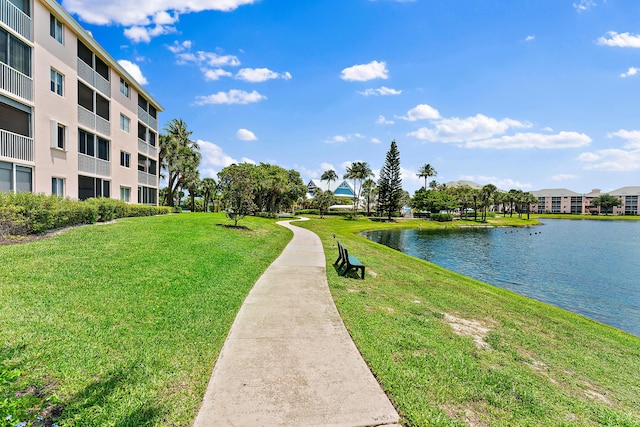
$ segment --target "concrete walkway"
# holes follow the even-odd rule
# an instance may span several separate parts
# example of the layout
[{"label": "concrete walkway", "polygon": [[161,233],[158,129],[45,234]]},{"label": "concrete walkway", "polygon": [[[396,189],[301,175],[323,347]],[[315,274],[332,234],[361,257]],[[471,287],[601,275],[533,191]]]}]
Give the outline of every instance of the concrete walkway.
[{"label": "concrete walkway", "polygon": [[326,279],[325,258],[319,237],[312,232],[282,221],[278,223],[294,231],[293,239],[255,284],[238,313],[215,366],[200,410],[194,423],[194,427],[213,426],[370,426],[393,425],[398,422],[399,416],[366,365],[345,328],[331,297]]}]

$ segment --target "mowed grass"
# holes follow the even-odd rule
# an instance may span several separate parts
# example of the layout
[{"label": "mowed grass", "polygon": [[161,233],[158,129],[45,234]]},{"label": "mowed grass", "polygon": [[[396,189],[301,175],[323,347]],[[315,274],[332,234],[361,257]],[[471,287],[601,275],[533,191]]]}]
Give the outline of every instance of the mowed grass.
[{"label": "mowed grass", "polygon": [[[13,426],[26,401],[35,412],[30,418],[57,419],[57,426],[185,426],[191,423],[197,412],[215,361],[237,312],[252,285],[291,239],[291,232],[267,219],[247,218],[239,223],[247,229],[223,227],[230,222],[221,214],[181,214],[160,217],[123,219],[111,224],[90,226],[69,230],[55,237],[26,244],[0,247],[0,390],[0,412],[4,409],[0,423]],[[12,420],[5,420],[14,410]]]},{"label": "mowed grass", "polygon": [[[410,426],[640,426],[640,338],[571,313],[465,277],[369,241],[354,233],[377,228],[458,226],[416,221],[393,224],[371,222],[365,219],[350,221],[337,218],[315,219],[297,224],[312,230],[321,237],[326,252],[328,281],[336,303],[346,325],[361,353],[401,414],[403,424]],[[339,277],[332,265],[337,256],[336,240],[340,240],[367,268],[366,280]],[[513,225],[530,225],[536,223],[509,217],[507,222]],[[499,225],[503,219],[489,219]]]}]

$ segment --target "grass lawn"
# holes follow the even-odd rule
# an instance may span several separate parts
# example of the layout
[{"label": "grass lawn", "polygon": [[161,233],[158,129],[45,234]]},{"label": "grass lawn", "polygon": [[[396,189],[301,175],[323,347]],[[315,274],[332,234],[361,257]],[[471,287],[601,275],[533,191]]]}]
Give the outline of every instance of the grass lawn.
[{"label": "grass lawn", "polygon": [[[372,222],[366,219],[351,221],[333,217],[297,223],[317,233],[322,239],[327,259],[328,279],[333,296],[346,325],[363,356],[401,414],[403,423],[412,426],[483,426],[494,425],[557,426],[639,426],[640,419],[640,338],[571,313],[465,277],[369,241],[354,233],[375,228],[453,226],[457,225],[415,221],[393,224]],[[366,280],[339,277],[332,265],[337,255],[337,238],[367,266]],[[505,221],[515,226],[535,223],[515,218],[488,218],[494,225]]]},{"label": "grass lawn", "polygon": [[240,223],[248,229],[235,229],[217,225],[230,223],[222,214],[182,214],[156,217],[122,219],[115,223],[76,228],[52,238],[25,244],[0,247],[0,426],[14,426],[20,421],[44,425],[57,418],[57,426],[186,426],[193,420],[201,402],[212,368],[236,314],[251,286],[291,239],[291,232],[267,219],[247,218]]}]

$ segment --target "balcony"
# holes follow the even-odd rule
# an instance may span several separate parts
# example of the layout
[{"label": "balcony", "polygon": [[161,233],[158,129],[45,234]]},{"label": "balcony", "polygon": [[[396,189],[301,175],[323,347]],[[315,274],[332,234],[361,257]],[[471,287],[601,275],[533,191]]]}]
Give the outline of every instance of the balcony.
[{"label": "balcony", "polygon": [[104,95],[110,98],[110,92],[110,82],[94,70],[94,69],[79,58],[77,58],[77,71],[80,78],[94,87],[100,92]]},{"label": "balcony", "polygon": [[6,0],[0,0],[0,22],[5,24],[14,31],[26,39],[32,42],[32,19],[13,4]]},{"label": "balcony", "polygon": [[138,171],[138,184],[149,186],[157,187],[157,184],[158,180],[156,175],[150,174],[142,171]]},{"label": "balcony", "polygon": [[144,123],[152,129],[156,131],[157,131],[157,119],[149,115],[148,112],[139,106],[138,107],[138,117],[140,121]]},{"label": "balcony", "polygon": [[34,162],[34,142],[33,138],[28,137],[1,129],[0,130],[0,157],[9,158],[15,160],[19,160],[27,162]]},{"label": "balcony", "polygon": [[157,147],[153,146],[149,144],[145,141],[141,139],[138,138],[138,151],[139,153],[151,158],[156,159],[157,159],[158,155],[158,152]]},{"label": "balcony", "polygon": [[28,101],[33,101],[33,79],[8,66],[4,63],[0,62],[0,89],[4,90]]},{"label": "balcony", "polygon": [[106,136],[110,136],[110,122],[107,120],[88,110],[83,107],[78,106],[78,122],[80,125]]},{"label": "balcony", "polygon": [[110,177],[110,162],[90,156],[79,153],[78,156],[78,171],[104,177]]}]

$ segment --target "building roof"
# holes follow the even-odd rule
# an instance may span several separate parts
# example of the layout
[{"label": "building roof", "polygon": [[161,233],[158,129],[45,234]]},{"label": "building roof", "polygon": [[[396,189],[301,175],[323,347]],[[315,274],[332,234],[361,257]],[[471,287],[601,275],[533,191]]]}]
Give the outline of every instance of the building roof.
[{"label": "building roof", "polygon": [[308,193],[312,194],[314,189],[318,188],[323,191],[331,190],[335,196],[340,197],[353,197],[355,192],[351,183],[346,180],[338,181],[333,181],[330,183],[327,181],[322,181],[319,179],[311,179],[307,185]]},{"label": "building roof", "polygon": [[538,197],[571,197],[582,196],[582,195],[573,191],[566,189],[561,188],[559,189],[545,189],[533,191],[529,192]]},{"label": "building roof", "polygon": [[460,181],[455,181],[447,182],[445,186],[455,188],[463,186],[468,186],[474,189],[481,189],[482,185],[479,184],[472,181],[466,180],[458,180]]},{"label": "building roof", "polygon": [[165,111],[160,103],[134,78],[94,39],[90,33],[83,29],[79,23],[55,0],[40,0],[41,3],[51,11],[67,25],[81,41],[92,49],[103,60],[121,76],[127,80],[135,89],[140,94],[160,112]]},{"label": "building roof", "polygon": [[640,186],[628,186],[609,192],[608,194],[615,196],[640,196]]}]

